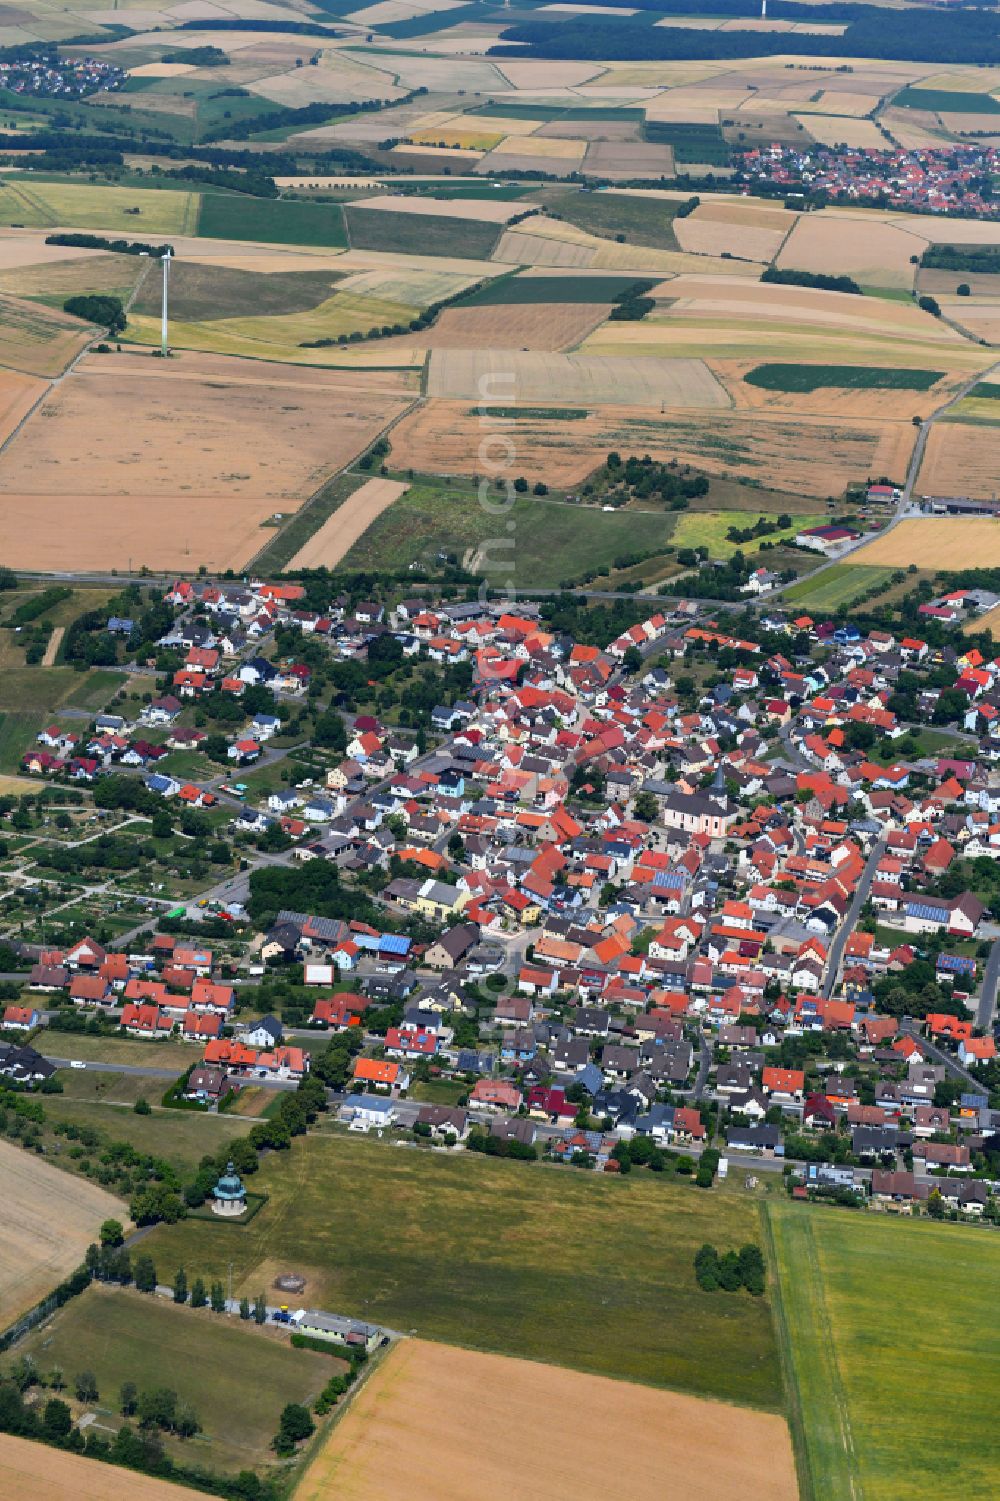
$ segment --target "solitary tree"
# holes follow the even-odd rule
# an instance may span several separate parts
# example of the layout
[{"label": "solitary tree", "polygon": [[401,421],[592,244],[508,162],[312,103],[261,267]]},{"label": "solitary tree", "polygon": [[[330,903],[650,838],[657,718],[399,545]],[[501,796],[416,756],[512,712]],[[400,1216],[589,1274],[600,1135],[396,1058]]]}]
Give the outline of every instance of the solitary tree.
[{"label": "solitary tree", "polygon": [[77,1399],[82,1402],[92,1402],[98,1399],[99,1393],[96,1378],[92,1371],[86,1370],[77,1375],[75,1383],[75,1391]]},{"label": "solitary tree", "polygon": [[224,1313],[226,1310],[226,1297],[223,1285],[220,1281],[215,1281],[211,1284],[210,1299],[211,1310],[216,1313]]},{"label": "solitary tree", "polygon": [[254,1301],[253,1316],[254,1320],[258,1325],[262,1325],[266,1322],[267,1314],[267,1307],[264,1293],[259,1293]]},{"label": "solitary tree", "polygon": [[100,1241],[102,1246],[119,1246],[123,1243],[124,1235],[123,1226],[118,1220],[109,1218],[103,1222],[100,1228]]},{"label": "solitary tree", "polygon": [[120,1391],[120,1409],[123,1415],[130,1416],[136,1412],[138,1397],[138,1391],[134,1382],[127,1381],[122,1384]]},{"label": "solitary tree", "polygon": [[202,1278],[198,1277],[193,1281],[191,1292],[191,1306],[195,1308],[200,1308],[205,1306],[207,1302],[207,1298],[205,1286]]},{"label": "solitary tree", "polygon": [[175,1303],[182,1304],[186,1303],[188,1296],[188,1287],[186,1275],[184,1268],[180,1267],[176,1272],[173,1287],[173,1298]]}]

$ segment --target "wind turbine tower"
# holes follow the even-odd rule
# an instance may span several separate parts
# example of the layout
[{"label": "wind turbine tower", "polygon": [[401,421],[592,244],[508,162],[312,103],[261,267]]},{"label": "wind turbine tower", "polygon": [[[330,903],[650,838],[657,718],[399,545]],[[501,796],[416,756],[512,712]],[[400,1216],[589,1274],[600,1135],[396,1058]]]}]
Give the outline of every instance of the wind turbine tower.
[{"label": "wind turbine tower", "polygon": [[168,355],[168,291],[171,254],[169,246],[162,258],[162,307],[161,330],[161,354],[165,359]]}]

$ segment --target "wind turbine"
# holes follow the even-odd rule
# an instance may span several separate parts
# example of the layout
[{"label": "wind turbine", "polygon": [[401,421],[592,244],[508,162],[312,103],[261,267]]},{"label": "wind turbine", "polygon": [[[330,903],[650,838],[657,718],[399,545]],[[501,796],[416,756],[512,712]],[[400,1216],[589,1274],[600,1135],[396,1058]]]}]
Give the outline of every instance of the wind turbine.
[{"label": "wind turbine", "polygon": [[168,355],[168,295],[169,273],[171,257],[171,250],[168,246],[162,258],[162,307],[161,330],[161,356],[165,359]]}]

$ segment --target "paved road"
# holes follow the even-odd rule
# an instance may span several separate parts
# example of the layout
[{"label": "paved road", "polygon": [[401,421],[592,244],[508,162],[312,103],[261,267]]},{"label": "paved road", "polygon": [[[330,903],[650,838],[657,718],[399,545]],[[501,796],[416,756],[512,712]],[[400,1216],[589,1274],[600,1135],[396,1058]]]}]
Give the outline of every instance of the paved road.
[{"label": "paved road", "polygon": [[968,1085],[969,1090],[981,1094],[985,1092],[983,1083],[962,1066],[954,1055],[946,1052],[929,1039],[918,1032],[918,1023],[910,1018],[904,1018],[901,1024],[901,1031],[916,1038],[922,1050],[936,1063],[944,1065],[948,1072]]},{"label": "paved road", "polygon": [[876,842],[868,859],[846,916],[836,933],[830,947],[822,993],[824,999],[830,998],[836,985],[847,940],[854,931],[862,909],[868,897],[874,877],[876,868],[886,851],[885,839]]},{"label": "paved road", "polygon": [[702,1098],[710,1069],[712,1060],[712,1051],[703,1035],[699,1032],[698,1038],[700,1054],[698,1070],[693,1090],[693,1100],[698,1101]]},{"label": "paved road", "polygon": [[977,1011],[976,1025],[987,1032],[991,1031],[996,1015],[997,990],[1000,979],[1000,937],[992,945],[985,969],[981,996]]}]

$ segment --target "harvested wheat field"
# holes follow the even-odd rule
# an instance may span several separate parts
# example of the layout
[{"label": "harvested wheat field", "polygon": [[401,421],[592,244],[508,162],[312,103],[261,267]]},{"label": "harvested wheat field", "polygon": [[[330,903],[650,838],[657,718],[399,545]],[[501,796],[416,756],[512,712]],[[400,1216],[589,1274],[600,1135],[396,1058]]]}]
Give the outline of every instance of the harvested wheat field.
[{"label": "harvested wheat field", "polygon": [[572,1501],[593,1491],[594,1477],[607,1471],[609,1435],[615,1436],[614,1490],[632,1501],[661,1501],[672,1495],[690,1501],[712,1501],[739,1496],[745,1501],[796,1501],[798,1492],[789,1433],[782,1417],[539,1364],[415,1340],[400,1342],[366,1383],[305,1472],[296,1493],[297,1501],[421,1501],[514,1501]]},{"label": "harvested wheat field", "polygon": [[608,315],[608,303],[546,304],[542,303],[445,309],[430,328],[394,341],[392,347],[407,346],[435,349],[506,350],[553,352],[572,349],[590,334]]},{"label": "harvested wheat field", "polygon": [[114,1466],[4,1433],[0,1435],[0,1495],[7,1497],[21,1496],[36,1501],[120,1501],[126,1494],[129,1501],[195,1501],[205,1493],[132,1471],[124,1472]]},{"label": "harvested wheat field", "polygon": [[[0,1180],[3,1184],[4,1213],[0,1221],[0,1329],[4,1329],[31,1307],[81,1263],[86,1246],[96,1239],[102,1221],[109,1217],[128,1222],[127,1208],[114,1195],[82,1178],[63,1171],[8,1142],[0,1140]],[[15,1494],[0,1487],[0,1495]]]},{"label": "harvested wheat field", "polygon": [[376,478],[367,481],[346,500],[290,560],[287,569],[326,567],[333,570],[380,514],[409,488],[409,484]]},{"label": "harvested wheat field", "polygon": [[906,567],[913,564],[919,568],[952,570],[971,567],[1000,567],[1000,520],[989,518],[928,517],[903,520],[883,536],[850,555],[852,563],[879,566]]},{"label": "harvested wheat field", "polygon": [[963,628],[964,634],[972,634],[987,632],[996,640],[1000,640],[1000,606],[997,606],[983,614],[967,622]]},{"label": "harvested wheat field", "polygon": [[[194,572],[201,567],[216,570],[243,567],[275,533],[261,529],[277,512],[274,499],[222,494],[158,494],[154,502],[137,495],[86,494],[60,495],[27,494],[4,490],[0,497],[0,553],[13,567],[50,572],[102,573],[110,568]],[[299,501],[283,504],[283,515],[298,508]]]},{"label": "harvested wheat field", "polygon": [[783,229],[721,222],[714,219],[699,219],[696,214],[673,220],[673,230],[678,243],[684,252],[720,256],[726,253],[742,259],[767,263],[775,256],[781,245],[787,231]]},{"label": "harvested wheat field", "polygon": [[0,444],[5,442],[36,401],[42,396],[46,389],[45,381],[13,371],[0,369]]},{"label": "harvested wheat field", "polygon": [[[993,499],[1000,491],[1000,426],[943,421],[934,424],[929,434],[917,482],[919,494]],[[971,560],[977,555],[972,552],[966,566],[972,566]],[[980,557],[981,566],[992,566]],[[1000,538],[1000,524],[996,533]]]},{"label": "harvested wheat field", "polygon": [[777,263],[782,268],[851,276],[862,285],[912,289],[915,271],[909,258],[921,252],[921,239],[873,214],[853,216],[820,211],[801,218],[783,247]]},{"label": "harvested wheat field", "polygon": [[[150,514],[153,502],[184,495],[301,502],[334,471],[357,455],[407,402],[401,375],[393,371],[344,374],[190,353],[164,361],[135,353],[87,357],[66,381],[52,391],[0,458],[0,492],[30,496],[131,496]],[[95,524],[93,511],[79,511],[81,533]]]},{"label": "harvested wheat field", "polygon": [[834,147],[843,145],[853,149],[879,151],[887,149],[887,140],[873,121],[840,115],[825,115],[809,113],[795,116],[816,141],[824,145]]},{"label": "harvested wheat field", "polygon": [[431,357],[426,390],[431,397],[464,398],[469,400],[535,403],[558,399],[562,404],[649,405],[655,402],[666,406],[690,408],[727,408],[730,404],[726,393],[702,361],[694,360],[672,361],[588,358],[587,356],[482,350],[438,350]]},{"label": "harvested wheat field", "polygon": [[84,349],[97,332],[94,327],[64,313],[32,302],[0,295],[0,365],[31,375],[53,377],[61,374],[76,356]]},{"label": "harvested wheat field", "polygon": [[[649,453],[656,459],[685,461],[713,475],[755,478],[764,486],[819,499],[842,495],[849,481],[867,473],[905,474],[916,431],[908,423],[815,417],[797,417],[761,412],[733,414],[716,411],[708,422],[703,415],[663,415],[658,405],[622,408],[605,406],[569,423],[548,410],[518,418],[510,431],[516,446],[517,468],[531,480],[542,479],[553,487],[571,487],[582,482],[610,451]],[[394,431],[394,446],[417,471],[437,474],[474,475],[482,429],[478,408],[467,401],[431,400],[407,415]],[[510,397],[501,387],[487,400],[507,405]],[[560,389],[559,400],[570,405],[570,400]]]}]

